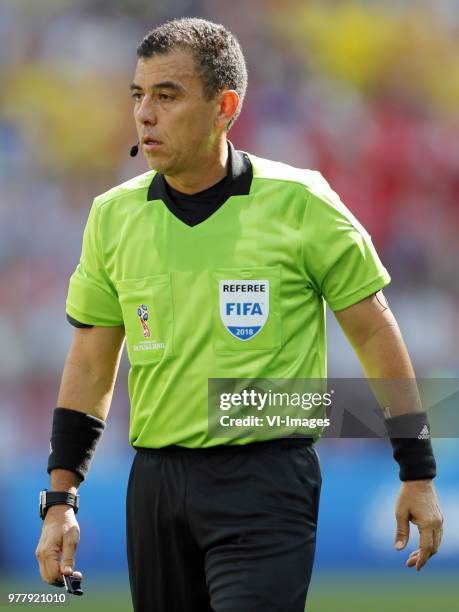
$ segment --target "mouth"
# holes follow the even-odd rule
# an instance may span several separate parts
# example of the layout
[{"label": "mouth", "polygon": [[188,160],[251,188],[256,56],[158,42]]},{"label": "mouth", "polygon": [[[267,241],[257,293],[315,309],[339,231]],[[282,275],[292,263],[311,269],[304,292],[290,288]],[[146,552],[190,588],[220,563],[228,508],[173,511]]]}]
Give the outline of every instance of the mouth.
[{"label": "mouth", "polygon": [[153,151],[160,147],[162,144],[162,142],[158,140],[147,136],[142,138],[142,141],[143,149],[147,151]]}]

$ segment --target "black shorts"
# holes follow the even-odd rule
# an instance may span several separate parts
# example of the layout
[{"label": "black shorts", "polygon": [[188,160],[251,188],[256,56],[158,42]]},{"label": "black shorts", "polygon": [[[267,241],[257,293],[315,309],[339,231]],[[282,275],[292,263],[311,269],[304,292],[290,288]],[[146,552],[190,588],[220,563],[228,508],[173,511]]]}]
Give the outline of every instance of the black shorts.
[{"label": "black shorts", "polygon": [[303,612],[313,564],[321,479],[318,457],[312,445],[306,441],[281,441],[253,443],[243,447],[225,446],[209,449],[184,449],[176,446],[158,450],[139,449],[132,465],[127,494],[127,540],[130,583],[135,612]]}]

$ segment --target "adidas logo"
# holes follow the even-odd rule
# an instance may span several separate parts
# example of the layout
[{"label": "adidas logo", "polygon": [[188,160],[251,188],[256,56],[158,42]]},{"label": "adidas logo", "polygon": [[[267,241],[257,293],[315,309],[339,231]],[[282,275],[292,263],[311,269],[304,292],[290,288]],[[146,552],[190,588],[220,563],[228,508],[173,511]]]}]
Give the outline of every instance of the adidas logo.
[{"label": "adidas logo", "polygon": [[431,439],[430,438],[430,434],[429,429],[427,425],[424,425],[424,426],[418,436],[418,439],[423,440]]}]

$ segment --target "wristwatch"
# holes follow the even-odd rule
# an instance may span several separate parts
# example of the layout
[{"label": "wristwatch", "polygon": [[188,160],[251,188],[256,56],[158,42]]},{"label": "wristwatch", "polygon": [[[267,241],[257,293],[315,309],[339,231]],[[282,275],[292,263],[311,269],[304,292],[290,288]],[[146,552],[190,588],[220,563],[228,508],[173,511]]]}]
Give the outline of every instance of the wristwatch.
[{"label": "wristwatch", "polygon": [[73,508],[75,515],[78,511],[79,507],[79,494],[75,495],[69,492],[65,492],[49,491],[45,489],[39,492],[39,513],[41,518],[44,519],[49,508],[54,505],[68,505]]}]

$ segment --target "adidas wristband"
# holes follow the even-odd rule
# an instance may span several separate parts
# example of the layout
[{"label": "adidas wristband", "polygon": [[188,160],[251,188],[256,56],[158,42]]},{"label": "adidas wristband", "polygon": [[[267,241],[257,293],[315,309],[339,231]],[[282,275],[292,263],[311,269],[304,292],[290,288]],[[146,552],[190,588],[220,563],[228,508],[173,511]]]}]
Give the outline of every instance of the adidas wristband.
[{"label": "adidas wristband", "polygon": [[70,409],[57,407],[54,411],[51,439],[51,450],[48,460],[48,473],[55,469],[64,469],[72,471],[77,474],[81,481],[85,480],[90,464],[98,442],[102,435],[105,425],[104,421],[94,416]]},{"label": "adidas wristband", "polygon": [[393,449],[393,455],[400,467],[399,476],[401,481],[431,479],[436,476],[436,463],[431,443],[429,423],[425,412],[414,412],[385,419],[385,424]]}]

